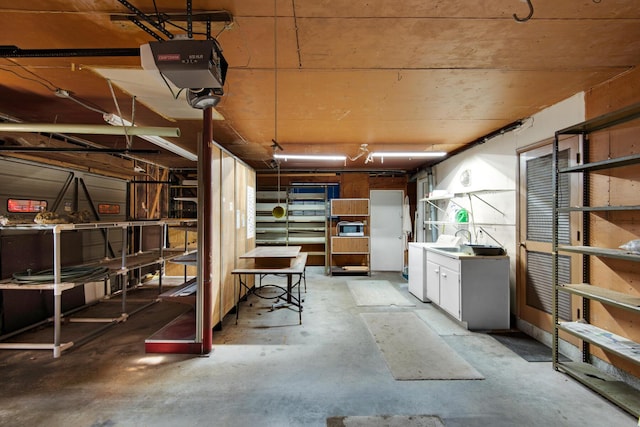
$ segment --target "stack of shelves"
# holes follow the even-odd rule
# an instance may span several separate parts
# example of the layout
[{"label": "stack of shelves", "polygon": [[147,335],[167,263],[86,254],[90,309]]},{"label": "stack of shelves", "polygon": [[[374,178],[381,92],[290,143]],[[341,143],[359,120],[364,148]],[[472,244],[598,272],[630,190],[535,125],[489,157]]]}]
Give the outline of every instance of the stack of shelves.
[{"label": "stack of shelves", "polygon": [[[425,228],[429,229],[434,226],[438,231],[438,234],[453,234],[459,230],[464,229],[469,230],[474,235],[481,231],[489,235],[485,227],[507,226],[512,227],[516,225],[512,222],[506,221],[507,213],[494,205],[486,196],[515,191],[514,189],[484,189],[480,190],[472,190],[463,192],[440,194],[420,199],[420,201],[426,203],[430,208],[426,210],[428,219],[424,221]],[[461,209],[466,209],[468,212],[468,222],[456,222],[448,220],[439,220],[437,215],[446,216],[448,210],[440,205],[444,202],[449,202]],[[490,221],[477,221],[474,213],[473,200],[481,202],[484,206],[488,206],[495,215],[493,215],[494,220]],[[454,229],[445,233],[441,232],[448,227]],[[502,246],[501,242],[495,241],[498,243]]]},{"label": "stack of shelves", "polygon": [[[256,245],[261,246],[273,245],[284,246],[303,246],[303,251],[308,253],[310,258],[309,265],[325,265],[327,249],[327,187],[323,185],[310,185],[298,186],[293,185],[277,190],[262,189],[256,192]],[[277,206],[283,207],[285,212],[283,217],[279,218],[274,217],[273,210]]]},{"label": "stack of shelves", "polygon": [[[85,285],[84,281],[75,282],[63,281],[61,261],[61,233],[74,231],[105,230],[105,259],[95,262],[91,262],[78,267],[97,267],[106,270],[100,279],[124,275],[131,271],[159,263],[161,273],[166,261],[178,256],[186,254],[193,248],[185,247],[168,248],[166,238],[168,227],[180,227],[186,233],[197,230],[196,220],[168,219],[166,220],[88,223],[74,224],[24,224],[1,226],[0,231],[21,232],[50,232],[53,236],[53,245],[51,249],[53,260],[53,274],[51,282],[27,284],[8,279],[0,281],[0,290],[43,291],[48,290],[53,291],[54,314],[53,318],[54,334],[53,343],[0,343],[0,349],[42,349],[53,350],[53,357],[59,357],[63,351],[73,346],[73,342],[61,343],[62,293],[75,287]],[[128,233],[138,232],[142,236],[143,229],[149,227],[161,227],[157,247],[142,251],[131,251],[128,247]],[[122,235],[122,246],[119,257],[108,258],[107,248],[110,230],[120,231]],[[110,325],[124,321],[130,315],[126,313],[126,285],[122,290],[122,314],[118,319],[109,318],[102,321]],[[101,319],[91,319],[92,323],[100,323]],[[160,292],[162,284],[162,273],[160,279]]]},{"label": "stack of shelves", "polygon": [[[627,167],[640,164],[640,155],[635,154],[612,157],[607,151],[605,160],[590,161],[591,152],[596,146],[590,144],[593,133],[640,118],[640,104],[584,122],[556,132],[553,155],[554,161],[554,184],[555,188],[553,236],[554,336],[553,343],[554,367],[591,388],[634,415],[640,418],[640,391],[621,380],[600,371],[592,362],[593,354],[591,344],[605,354],[638,368],[640,364],[640,343],[621,335],[619,331],[632,333],[633,329],[618,328],[618,334],[608,330],[601,324],[591,324],[592,320],[598,321],[602,316],[592,319],[592,302],[598,303],[614,316],[622,316],[626,312],[633,320],[623,321],[621,317],[614,317],[617,325],[640,320],[640,289],[628,272],[637,270],[640,254],[616,248],[592,246],[592,242],[601,243],[608,241],[601,234],[611,237],[611,227],[637,237],[638,229],[631,225],[637,222],[640,207],[637,190],[626,192],[622,198],[607,193],[608,201],[591,201],[599,195],[592,193],[591,185],[597,178],[595,171],[605,171],[605,180],[609,181],[620,168],[627,168],[623,176],[632,178],[626,183],[622,182],[611,192],[620,191],[629,185],[633,188],[633,181],[638,178],[637,167],[631,170]],[[560,245],[558,241],[559,215],[572,212],[582,216],[582,245]],[[582,206],[560,207],[558,189],[561,174],[573,174],[578,176],[583,184]],[[582,255],[583,273],[582,283],[559,283],[558,272],[558,253],[572,253]],[[568,136],[576,136],[581,139],[584,163],[564,168],[558,167],[559,147],[560,138]],[[575,321],[561,321],[558,314],[559,293],[568,293],[582,298],[582,319]],[[560,362],[558,355],[560,335],[561,331],[582,341],[582,362]],[[615,280],[628,280],[623,286],[612,287],[614,277],[609,276],[606,280],[598,280],[594,278],[593,264],[600,259],[616,271]],[[611,199],[624,201],[624,204],[611,204]],[[609,151],[616,152],[615,143],[609,142],[612,146]],[[607,141],[615,139],[607,137]]]},{"label": "stack of shelves", "polygon": [[269,245],[288,245],[288,222],[287,211],[285,208],[285,215],[280,218],[276,218],[272,213],[274,208],[277,206],[285,207],[287,203],[287,190],[257,190],[256,195],[256,244],[260,246]]},{"label": "stack of shelves", "polygon": [[[331,215],[336,227],[332,227],[331,246],[330,255],[329,270],[332,275],[370,275],[370,238],[368,234],[369,225],[368,224],[370,213],[370,200],[362,198],[331,199]],[[340,236],[336,229],[339,223],[343,219],[350,221],[359,221],[363,223],[365,231],[363,236]]]},{"label": "stack of shelves", "polygon": [[194,175],[187,175],[189,178],[180,177],[180,184],[173,184],[169,186],[170,195],[169,212],[169,218],[197,218],[197,177]]}]

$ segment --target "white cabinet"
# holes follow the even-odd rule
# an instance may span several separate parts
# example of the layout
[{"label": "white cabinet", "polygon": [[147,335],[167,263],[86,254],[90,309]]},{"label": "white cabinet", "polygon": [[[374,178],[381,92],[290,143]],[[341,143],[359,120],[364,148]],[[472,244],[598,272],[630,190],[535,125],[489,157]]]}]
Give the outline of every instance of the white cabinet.
[{"label": "white cabinet", "polygon": [[415,243],[409,243],[408,256],[408,291],[422,302],[428,302],[425,285],[425,261],[424,248],[421,244]]},{"label": "white cabinet", "polygon": [[439,305],[446,311],[459,320],[463,320],[461,314],[461,289],[460,274],[458,271],[447,268],[441,265],[439,268],[440,279],[439,283],[440,287],[440,301]]},{"label": "white cabinet", "polygon": [[443,251],[436,248],[425,248],[426,256],[426,297],[453,317],[462,322],[470,329],[477,330],[487,330],[508,329],[510,325],[509,298],[509,256],[487,256],[467,255],[456,252]]},{"label": "white cabinet", "polygon": [[426,260],[426,272],[425,277],[426,295],[427,299],[434,303],[438,305],[440,304],[440,265],[435,263],[432,261]]}]

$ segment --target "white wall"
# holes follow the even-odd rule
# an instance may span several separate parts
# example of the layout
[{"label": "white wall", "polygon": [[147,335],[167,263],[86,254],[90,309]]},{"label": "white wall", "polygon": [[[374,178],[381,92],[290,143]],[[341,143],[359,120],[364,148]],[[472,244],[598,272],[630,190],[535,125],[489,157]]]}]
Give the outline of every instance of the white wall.
[{"label": "white wall", "polygon": [[[478,145],[442,162],[433,168],[435,190],[442,190],[449,193],[456,193],[483,190],[510,190],[477,195],[491,204],[495,209],[472,197],[470,207],[468,198],[455,198],[456,202],[468,209],[472,207],[475,223],[494,223],[498,225],[481,225],[486,232],[480,232],[479,227],[472,231],[474,243],[497,244],[487,234],[492,236],[503,245],[511,259],[511,304],[513,312],[515,297],[516,222],[517,208],[518,158],[517,151],[525,147],[553,137],[555,131],[583,121],[585,117],[584,93],[579,93],[542,111],[530,118],[518,129],[492,139],[483,144]],[[466,187],[459,181],[463,171],[470,171],[470,184]],[[450,234],[455,232],[455,228],[445,226],[445,233]],[[440,205],[450,211],[453,207],[445,202]],[[425,178],[421,177],[418,181],[419,191]],[[447,220],[441,212],[439,220]]]}]

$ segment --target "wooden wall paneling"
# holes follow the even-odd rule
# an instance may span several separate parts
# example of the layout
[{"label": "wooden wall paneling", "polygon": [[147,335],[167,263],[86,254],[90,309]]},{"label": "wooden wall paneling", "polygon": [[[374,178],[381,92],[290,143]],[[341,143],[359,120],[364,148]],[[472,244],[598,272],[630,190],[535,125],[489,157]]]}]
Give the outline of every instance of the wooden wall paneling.
[{"label": "wooden wall paneling", "polygon": [[369,173],[346,173],[341,175],[340,190],[340,198],[369,198],[370,187],[369,186]]},{"label": "wooden wall paneling", "polygon": [[[235,167],[235,204],[236,212],[235,257],[236,261],[242,255],[255,247],[255,237],[249,240],[247,233],[249,225],[247,216],[248,208],[248,191],[247,186],[251,185],[255,191],[255,174],[252,173],[251,169],[241,162],[237,161]],[[254,276],[249,276],[245,278],[248,286],[252,286],[254,282]],[[252,228],[255,230],[255,220]],[[244,289],[241,289],[241,290],[244,295]],[[255,193],[253,202],[255,203]]]},{"label": "wooden wall paneling", "polygon": [[371,177],[369,180],[369,186],[370,190],[378,189],[381,190],[401,190],[407,193],[408,176],[403,176],[395,177],[391,176],[389,177]]},{"label": "wooden wall paneling", "polygon": [[235,266],[236,254],[235,244],[236,238],[236,230],[235,181],[235,171],[236,159],[226,152],[222,152],[221,161],[221,240],[220,250],[221,258],[221,311],[223,316],[235,306],[236,297],[234,287],[234,278],[231,273]]},{"label": "wooden wall paneling", "polygon": [[[197,275],[197,266],[186,266],[170,262],[167,262],[165,266],[164,273],[167,276],[176,276],[180,277],[185,275],[185,267],[186,269],[186,275],[192,277]],[[172,248],[177,247],[183,247],[185,243],[185,231],[177,229],[173,227],[169,227],[168,232],[168,246]],[[197,231],[188,232],[187,237],[188,250],[193,250],[197,248]]]},{"label": "wooden wall paneling", "polygon": [[[222,253],[218,249],[222,247],[221,240],[221,209],[214,209],[212,212],[211,224],[212,232],[209,238],[209,243],[213,253],[210,267],[212,284],[212,298],[213,318],[212,324],[216,325],[222,321],[225,313],[221,311],[222,289],[222,271],[221,267],[222,263]],[[220,206],[222,194],[221,193],[221,161],[222,151],[214,145],[211,149],[211,176],[210,189],[212,202],[213,206]]]},{"label": "wooden wall paneling", "polygon": [[640,68],[636,68],[631,71],[622,74],[604,83],[594,87],[585,93],[586,115],[586,119],[590,119],[611,112],[640,101]]}]

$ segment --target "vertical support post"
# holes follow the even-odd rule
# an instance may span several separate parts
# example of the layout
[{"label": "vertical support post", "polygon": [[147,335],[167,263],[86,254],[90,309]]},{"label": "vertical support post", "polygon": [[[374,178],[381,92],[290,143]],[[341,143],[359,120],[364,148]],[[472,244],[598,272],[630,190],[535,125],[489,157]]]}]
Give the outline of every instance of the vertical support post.
[{"label": "vertical support post", "polygon": [[54,340],[53,357],[56,358],[60,357],[61,353],[61,296],[62,292],[61,287],[61,253],[60,255],[61,246],[60,242],[61,232],[59,226],[54,226],[53,231],[54,258],[53,262],[54,274]]},{"label": "vertical support post", "polygon": [[212,298],[212,272],[211,268],[212,258],[211,236],[214,231],[212,221],[212,191],[211,187],[212,177],[212,164],[213,124],[211,107],[203,109],[203,129],[202,140],[198,150],[198,215],[198,256],[197,260],[198,270],[198,286],[196,310],[196,340],[201,339],[202,345],[202,354],[210,353],[212,346],[213,313]]},{"label": "vertical support post", "polygon": [[123,225],[122,230],[122,243],[121,264],[121,268],[123,280],[122,299],[122,305],[121,312],[122,314],[126,313],[126,296],[128,284],[128,274],[126,270],[127,244],[127,227]]},{"label": "vertical support post", "polygon": [[[588,211],[583,211],[582,216],[582,244],[585,246],[591,246],[591,236],[590,215]],[[582,202],[582,206],[591,206],[590,187],[591,189],[591,176],[589,172],[585,171],[582,176],[583,181]],[[588,132],[581,135],[582,163],[589,163],[590,159],[590,140]],[[583,283],[591,283],[591,276],[590,272],[591,260],[591,255],[582,254],[583,267],[582,276]],[[586,298],[582,298],[582,306],[583,320],[591,324],[590,299]],[[591,363],[591,358],[590,343],[583,340],[582,345],[582,361],[585,363]]]},{"label": "vertical support post", "polygon": [[558,251],[558,213],[559,205],[558,200],[559,184],[558,180],[559,168],[558,164],[559,148],[559,134],[556,132],[554,140],[552,152],[552,187],[553,193],[552,220],[552,280],[551,284],[552,298],[552,326],[553,330],[552,349],[552,362],[554,369],[558,369],[559,358],[558,357],[559,345],[558,312],[559,308],[558,295]]},{"label": "vertical support post", "polygon": [[160,226],[160,257],[161,261],[159,265],[159,273],[158,277],[159,287],[159,294],[163,293],[162,292],[162,279],[164,274],[165,268],[165,256],[166,250],[168,246],[168,231],[169,227],[167,223],[162,223]]},{"label": "vertical support post", "polygon": [[[189,231],[186,229],[185,228],[184,235],[184,247],[185,249],[184,253],[187,254],[188,252],[188,235]],[[184,275],[184,282],[188,281],[187,280],[187,270],[188,266],[185,264],[183,269]]]}]

